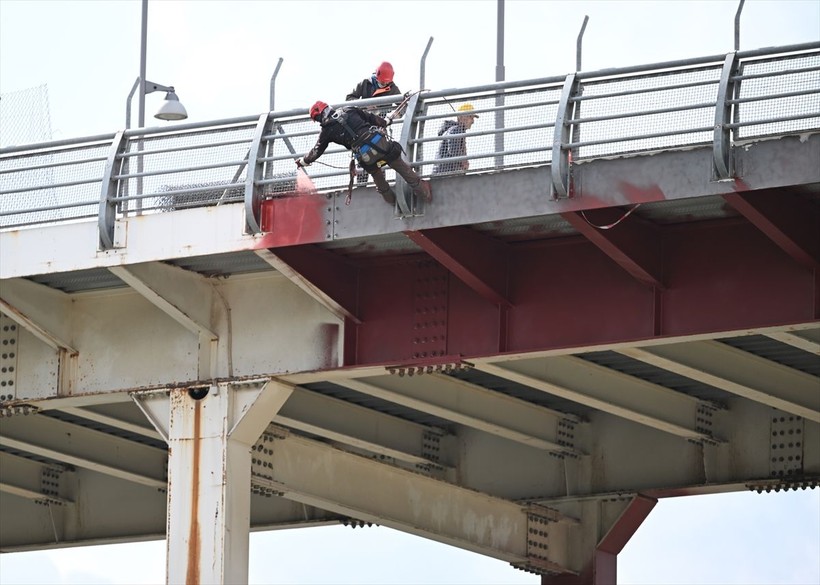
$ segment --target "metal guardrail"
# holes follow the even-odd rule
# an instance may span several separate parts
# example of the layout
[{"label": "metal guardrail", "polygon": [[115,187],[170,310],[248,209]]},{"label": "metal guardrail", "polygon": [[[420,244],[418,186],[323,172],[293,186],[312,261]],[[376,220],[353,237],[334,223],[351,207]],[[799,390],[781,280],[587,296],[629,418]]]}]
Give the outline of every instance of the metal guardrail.
[{"label": "metal guardrail", "polygon": [[[403,119],[397,119],[390,128],[392,136],[401,143],[414,167],[425,177],[431,177],[441,139],[438,132],[446,119],[454,119],[459,105],[470,102],[479,118],[467,134],[468,154],[448,161],[469,160],[469,174],[551,164],[551,196],[572,196],[571,168],[578,161],[712,144],[714,181],[733,177],[732,145],[773,136],[820,131],[820,43],[809,43],[670,62],[422,93],[411,99]],[[0,149],[0,229],[98,218],[101,250],[113,247],[114,225],[118,217],[229,203],[245,203],[248,233],[260,232],[259,206],[263,200],[295,192],[295,160],[314,145],[320,128],[308,118],[306,108],[202,123],[127,130],[117,133]],[[334,145],[308,171],[320,193],[347,188],[349,152]],[[403,185],[399,185],[398,215],[413,214],[412,202]],[[360,106],[389,107],[395,97],[348,102]],[[392,170],[387,179],[397,180]]]}]

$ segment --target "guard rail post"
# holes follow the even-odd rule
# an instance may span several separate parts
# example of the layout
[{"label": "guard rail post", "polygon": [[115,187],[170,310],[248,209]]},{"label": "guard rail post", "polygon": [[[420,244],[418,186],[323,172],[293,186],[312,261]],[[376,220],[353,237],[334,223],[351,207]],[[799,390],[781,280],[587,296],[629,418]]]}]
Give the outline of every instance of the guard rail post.
[{"label": "guard rail post", "polygon": [[739,63],[736,51],[726,55],[719,84],[717,100],[715,108],[715,120],[713,146],[713,177],[717,180],[728,180],[734,174],[731,143],[732,129],[728,126],[733,110],[733,105],[730,100],[735,96],[739,88],[739,84],[733,79],[737,74]]},{"label": "guard rail post", "polygon": [[[411,96],[408,102],[403,119],[402,129],[399,141],[403,151],[407,153],[409,162],[412,162],[414,158],[410,150],[410,140],[414,133],[417,123],[414,119],[421,92]],[[396,180],[396,201],[401,215],[404,216],[412,215],[415,210],[413,203],[413,195],[411,190],[404,180],[397,173]]]},{"label": "guard rail post", "polygon": [[571,132],[571,110],[575,102],[569,99],[577,93],[578,81],[574,72],[566,76],[559,102],[554,130],[554,135],[551,162],[551,199],[569,198],[571,194],[571,164],[570,149],[564,146],[569,143]]},{"label": "guard rail post", "polygon": [[258,161],[262,138],[270,129],[271,112],[260,115],[249,149],[244,198],[246,223],[245,233],[258,234],[262,232],[260,212],[261,204],[260,190],[255,183],[262,178],[264,162]]},{"label": "guard rail post", "polygon": [[101,183],[101,194],[98,217],[99,239],[99,248],[104,251],[114,248],[114,235],[116,218],[117,196],[117,189],[119,182],[115,177],[118,164],[122,162],[122,155],[127,144],[124,129],[116,134],[109,150]]}]

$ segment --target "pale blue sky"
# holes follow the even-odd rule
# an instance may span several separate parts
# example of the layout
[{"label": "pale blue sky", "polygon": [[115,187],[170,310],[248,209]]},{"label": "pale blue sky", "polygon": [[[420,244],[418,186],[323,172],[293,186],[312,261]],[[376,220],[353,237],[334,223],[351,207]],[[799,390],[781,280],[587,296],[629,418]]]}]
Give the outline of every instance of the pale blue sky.
[{"label": "pale blue sky", "polygon": [[[339,101],[382,60],[392,61],[402,91],[419,88],[419,61],[430,36],[435,37],[426,64],[426,88],[441,89],[489,83],[496,79],[496,0],[377,2],[151,0],[149,7],[147,80],[175,87],[193,122],[258,114],[269,109],[270,79],[280,56],[284,61],[275,85],[277,110],[305,107],[317,99]],[[758,583],[819,584],[820,576],[820,493],[814,491],[773,494],[744,493],[661,501],[619,558],[619,583],[687,584]],[[0,94],[47,84],[54,139],[113,132],[125,126],[125,100],[139,72],[141,1],[0,0]],[[590,17],[584,38],[583,69],[591,70],[724,53],[733,50],[736,1],[546,2],[507,0],[505,38],[506,80],[568,74],[575,69],[576,39],[585,14]],[[539,579],[500,562],[383,528],[356,529],[333,527],[253,534],[249,576],[254,583],[540,583]],[[0,583],[164,583],[164,542],[0,555]],[[820,40],[820,0],[746,0],[741,23],[741,50]],[[147,97],[147,125],[161,124],[151,117],[164,96],[158,92]],[[136,125],[137,103],[134,99],[132,125]]]}]

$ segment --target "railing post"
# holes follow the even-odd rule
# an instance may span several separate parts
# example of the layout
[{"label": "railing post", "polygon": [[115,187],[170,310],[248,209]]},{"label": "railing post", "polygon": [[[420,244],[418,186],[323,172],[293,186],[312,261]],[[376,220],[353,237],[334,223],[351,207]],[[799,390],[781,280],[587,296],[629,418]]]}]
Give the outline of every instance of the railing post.
[{"label": "railing post", "polygon": [[[416,125],[414,121],[414,117],[421,93],[420,92],[411,96],[408,102],[403,120],[402,129],[399,141],[403,151],[407,153],[408,160],[411,164],[416,158],[410,148],[410,140],[414,133]],[[412,214],[412,193],[409,187],[403,179],[397,173],[396,178],[396,201],[402,216],[406,216]]]},{"label": "railing post", "polygon": [[114,179],[118,165],[122,160],[121,155],[124,151],[127,143],[124,130],[117,133],[110,147],[101,184],[101,195],[98,216],[99,240],[99,248],[104,251],[114,248],[114,233],[116,217],[117,193],[118,180]]},{"label": "railing post", "polygon": [[246,222],[245,232],[251,234],[261,234],[261,220],[260,215],[261,199],[259,189],[256,188],[256,182],[262,178],[264,163],[258,161],[262,138],[269,127],[270,112],[260,115],[249,149],[244,198]]},{"label": "railing post", "polygon": [[713,148],[713,175],[716,180],[725,180],[731,178],[734,170],[731,158],[731,140],[732,130],[727,127],[732,115],[733,105],[730,100],[737,94],[737,83],[731,80],[737,74],[738,64],[737,53],[733,52],[726,55],[721,75],[715,109],[715,118]]},{"label": "railing post", "polygon": [[571,191],[570,187],[571,175],[570,168],[571,162],[569,149],[565,149],[564,145],[569,142],[570,134],[570,123],[572,110],[574,102],[569,99],[576,93],[578,84],[575,73],[571,73],[566,77],[559,102],[554,130],[554,136],[551,161],[552,193],[552,199],[570,197]]}]

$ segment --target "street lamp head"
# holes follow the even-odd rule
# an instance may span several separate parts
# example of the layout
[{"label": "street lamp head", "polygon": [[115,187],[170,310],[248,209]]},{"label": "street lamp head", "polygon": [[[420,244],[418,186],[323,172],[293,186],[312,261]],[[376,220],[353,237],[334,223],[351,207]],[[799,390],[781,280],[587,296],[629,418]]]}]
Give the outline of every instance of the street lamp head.
[{"label": "street lamp head", "polygon": [[168,121],[184,120],[188,117],[186,109],[180,102],[176,94],[173,89],[166,93],[165,99],[155,115],[155,118]]}]

